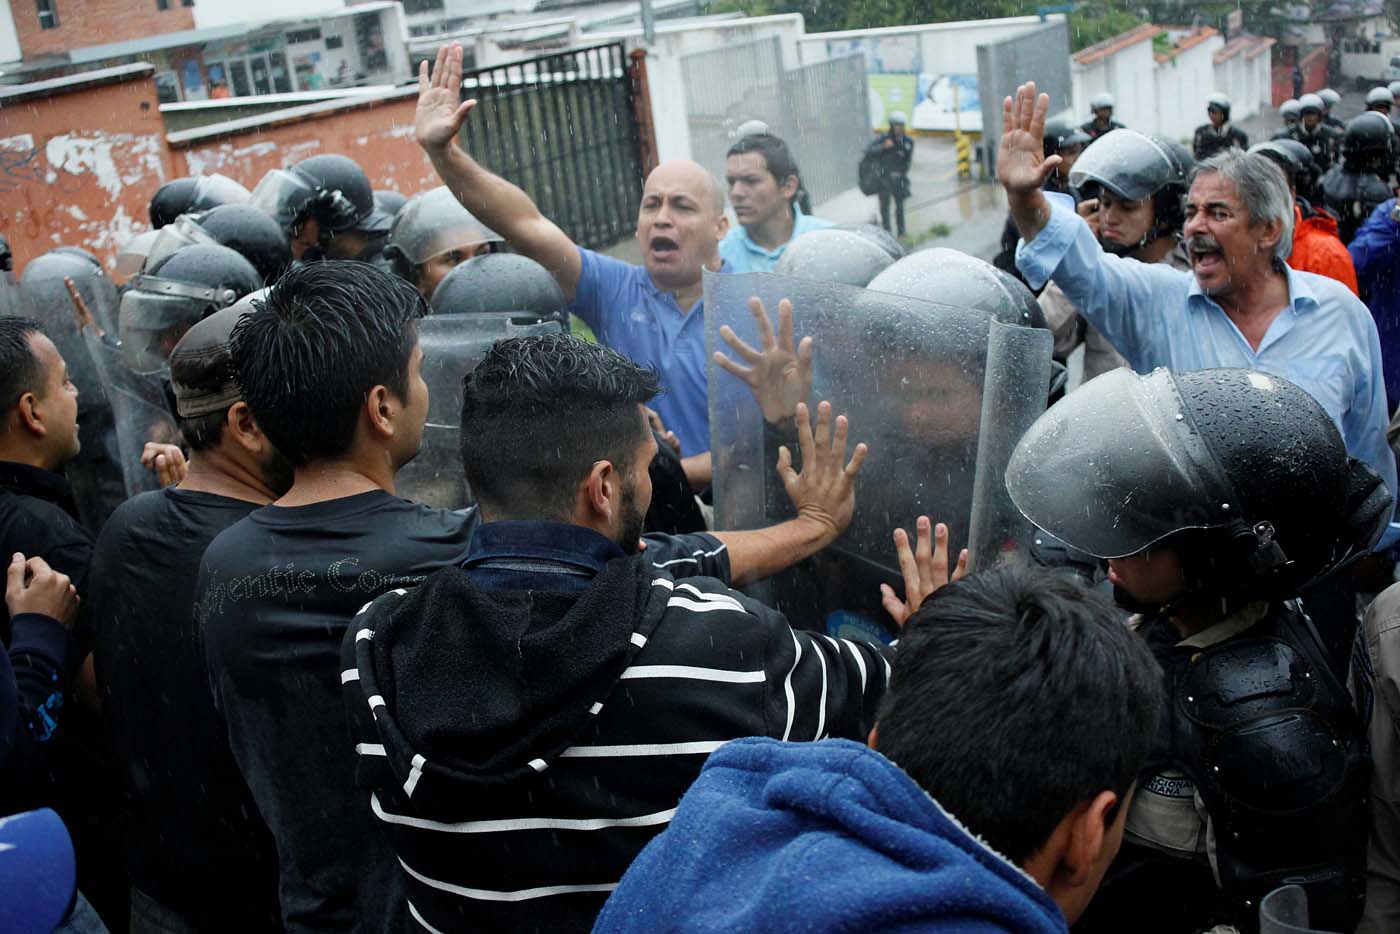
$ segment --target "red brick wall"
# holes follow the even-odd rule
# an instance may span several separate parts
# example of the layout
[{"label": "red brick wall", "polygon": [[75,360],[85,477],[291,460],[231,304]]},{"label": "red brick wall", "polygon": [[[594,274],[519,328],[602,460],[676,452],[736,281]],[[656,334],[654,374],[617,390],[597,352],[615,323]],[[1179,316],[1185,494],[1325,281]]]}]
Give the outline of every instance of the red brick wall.
[{"label": "red brick wall", "polygon": [[173,176],[174,163],[164,140],[165,129],[159,112],[155,84],[150,72],[143,69],[134,74],[101,83],[88,83],[5,102],[0,123],[0,229],[11,242],[17,271],[31,258],[60,245],[81,246],[112,262],[118,249],[136,234],[149,228],[148,202],[158,187]]},{"label": "red brick wall", "polygon": [[11,9],[23,57],[28,58],[89,46],[129,40],[194,28],[193,7],[182,6],[180,0],[170,0],[170,10],[158,10],[155,0],[52,0],[58,15],[58,28],[40,29],[37,0],[11,0]]}]

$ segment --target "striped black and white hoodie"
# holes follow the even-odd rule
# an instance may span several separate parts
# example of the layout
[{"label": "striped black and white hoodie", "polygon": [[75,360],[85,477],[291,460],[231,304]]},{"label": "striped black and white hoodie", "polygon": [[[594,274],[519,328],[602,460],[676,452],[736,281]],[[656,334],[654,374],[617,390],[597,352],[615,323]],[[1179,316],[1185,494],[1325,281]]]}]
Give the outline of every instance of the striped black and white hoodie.
[{"label": "striped black and white hoodie", "polygon": [[437,572],[412,591],[390,592],[364,608],[346,635],[342,676],[368,806],[387,836],[404,873],[410,914],[426,931],[587,931],[633,858],[666,824],[709,753],[731,738],[757,735],[797,741],[836,737],[865,740],[890,675],[886,648],[792,629],[782,615],[710,577],[675,576],[675,572],[727,573],[727,562],[664,561],[655,546],[644,554],[609,560],[581,593],[485,590],[458,566]]}]

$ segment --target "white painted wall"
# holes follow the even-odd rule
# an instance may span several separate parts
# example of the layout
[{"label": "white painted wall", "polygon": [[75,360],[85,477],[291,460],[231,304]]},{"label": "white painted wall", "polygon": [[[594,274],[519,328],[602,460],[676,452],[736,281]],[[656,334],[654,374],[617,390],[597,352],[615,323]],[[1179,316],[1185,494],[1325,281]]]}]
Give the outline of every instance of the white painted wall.
[{"label": "white painted wall", "polygon": [[[921,57],[926,70],[932,70],[934,66],[941,72],[976,73],[976,46],[1007,37],[1041,26],[1038,15],[981,20],[923,24],[910,26],[814,33],[801,37],[797,43],[802,65],[828,60],[828,41],[918,36]],[[1053,14],[1050,19],[1062,19],[1062,14]]]},{"label": "white painted wall", "polygon": [[0,7],[0,63],[20,61],[22,55],[9,1]]},{"label": "white painted wall", "polygon": [[341,11],[347,5],[341,0],[296,0],[291,5],[285,0],[196,0],[193,12],[196,28],[202,28],[234,24],[281,20],[297,17],[314,18],[321,14]]}]

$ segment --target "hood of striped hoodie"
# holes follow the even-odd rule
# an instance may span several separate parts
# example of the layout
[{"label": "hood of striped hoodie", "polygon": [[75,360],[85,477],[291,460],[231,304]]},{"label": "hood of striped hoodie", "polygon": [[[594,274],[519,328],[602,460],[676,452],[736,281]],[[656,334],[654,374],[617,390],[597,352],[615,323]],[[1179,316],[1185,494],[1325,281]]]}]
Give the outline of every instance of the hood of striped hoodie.
[{"label": "hood of striped hoodie", "polygon": [[390,769],[404,782],[412,782],[414,802],[430,809],[436,796],[449,803],[468,787],[486,783],[505,783],[543,771],[590,721],[663,615],[671,590],[654,586],[641,555],[610,560],[582,594],[488,591],[473,584],[468,573],[457,567],[441,569],[412,590],[379,598],[359,619],[355,655],[360,687],[372,711]]}]

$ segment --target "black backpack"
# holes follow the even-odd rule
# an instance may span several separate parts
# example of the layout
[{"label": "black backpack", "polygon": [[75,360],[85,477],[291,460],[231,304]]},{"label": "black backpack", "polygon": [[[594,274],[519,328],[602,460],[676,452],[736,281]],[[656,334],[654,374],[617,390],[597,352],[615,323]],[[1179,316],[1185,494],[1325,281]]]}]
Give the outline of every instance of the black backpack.
[{"label": "black backpack", "polygon": [[878,194],[883,173],[881,162],[881,153],[877,150],[867,150],[860,161],[858,169],[858,184],[863,195],[873,195]]}]

